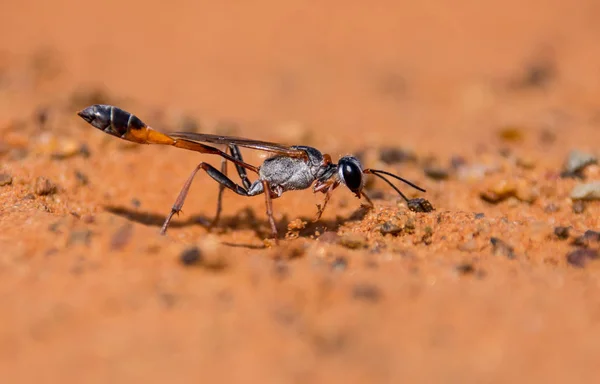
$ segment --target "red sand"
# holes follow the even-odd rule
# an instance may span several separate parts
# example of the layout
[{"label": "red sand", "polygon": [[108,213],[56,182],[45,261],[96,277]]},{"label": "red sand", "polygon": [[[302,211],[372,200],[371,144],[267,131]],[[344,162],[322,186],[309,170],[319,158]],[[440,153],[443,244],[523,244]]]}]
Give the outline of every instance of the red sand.
[{"label": "red sand", "polygon": [[[583,213],[573,213],[570,191],[580,180],[558,177],[570,149],[598,154],[600,97],[600,5],[594,1],[509,1],[380,2],[363,5],[346,1],[172,2],[110,1],[8,2],[0,6],[0,172],[13,180],[0,188],[0,369],[4,382],[255,382],[350,383],[397,382],[492,383],[521,382],[597,382],[600,338],[599,261],[591,259],[582,269],[568,264],[566,254],[581,248],[571,243],[586,230],[600,230],[600,203],[588,202]],[[280,245],[264,248],[268,228],[262,196],[248,199],[226,192],[223,222],[211,235],[195,218],[212,218],[218,187],[203,174],[196,180],[183,211],[164,238],[157,232],[186,177],[199,161],[220,162],[213,157],[165,147],[130,145],[91,128],[74,113],[95,101],[106,101],[131,111],[157,129],[180,128],[184,117],[197,121],[202,132],[224,132],[221,124],[235,123],[235,135],[316,146],[336,158],[347,153],[363,153],[368,166],[386,168],[428,189],[424,195],[402,187],[412,197],[427,197],[437,211],[412,214],[387,185],[376,181],[370,190],[384,192],[373,211],[361,214],[358,200],[340,187],[320,222],[310,223],[322,196],[306,191],[288,193],[274,203],[283,238],[287,224],[299,218],[307,222],[306,229],[290,231]],[[448,170],[451,157],[462,156],[469,166],[492,165],[494,172],[471,180],[454,172],[443,182],[426,177],[422,169],[428,158]],[[497,204],[486,203],[479,195],[503,181],[514,183],[520,194]],[[384,164],[377,157],[381,147],[403,148],[415,152],[418,163]],[[180,254],[195,244],[205,259],[197,266],[183,266]],[[378,227],[389,220],[405,228],[396,236],[382,236]],[[36,179],[46,177],[57,189],[48,195],[36,195]],[[85,142],[90,154],[57,159],[52,153],[68,154]],[[562,241],[553,233],[556,226],[571,226],[570,238]],[[586,181],[599,180],[600,168],[592,165],[585,170]],[[260,153],[245,152],[245,160],[260,165]],[[339,233],[327,242],[315,239],[326,230]],[[494,253],[492,237],[508,245]],[[46,124],[38,123],[40,111],[47,115]],[[352,239],[359,249],[345,246]]]}]

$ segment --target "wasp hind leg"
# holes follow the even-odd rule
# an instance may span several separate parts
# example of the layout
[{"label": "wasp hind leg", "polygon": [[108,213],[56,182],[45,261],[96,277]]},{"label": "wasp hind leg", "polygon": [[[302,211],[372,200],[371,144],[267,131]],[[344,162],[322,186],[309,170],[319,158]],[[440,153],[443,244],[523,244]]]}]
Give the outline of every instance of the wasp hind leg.
[{"label": "wasp hind leg", "polygon": [[236,184],[223,173],[218,170],[208,163],[201,162],[194,170],[186,181],[175,202],[160,231],[161,236],[162,235],[166,234],[167,229],[174,215],[179,213],[181,210],[190,188],[193,180],[199,170],[204,170],[213,179],[219,183],[221,189],[227,187],[239,195],[244,196],[249,196],[247,189]]}]

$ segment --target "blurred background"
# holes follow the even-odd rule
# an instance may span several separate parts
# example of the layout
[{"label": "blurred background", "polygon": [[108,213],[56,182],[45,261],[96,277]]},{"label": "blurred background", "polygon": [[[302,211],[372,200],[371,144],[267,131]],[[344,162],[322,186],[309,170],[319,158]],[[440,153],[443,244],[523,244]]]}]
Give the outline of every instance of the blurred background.
[{"label": "blurred background", "polygon": [[[299,124],[322,137],[351,139],[359,135],[362,140],[422,145],[433,151],[445,146],[448,139],[472,138],[505,123],[540,124],[554,116],[558,107],[568,101],[570,110],[598,107],[600,58],[598,50],[600,3],[593,1],[532,0],[525,4],[517,0],[492,1],[375,1],[368,4],[356,1],[182,1],[106,1],[100,2],[57,0],[52,2],[30,1],[4,1],[0,7],[0,65],[23,72],[22,82],[27,82],[25,68],[29,65],[49,66],[53,76],[35,96],[51,100],[86,87],[100,87],[110,94],[130,98],[146,105],[180,109],[209,121],[229,120],[243,124],[243,134],[270,137],[270,131]],[[21,105],[32,101],[18,84],[11,84],[21,97],[2,98],[2,109],[22,113]],[[341,151],[345,144],[325,141],[321,145],[340,145]]]}]

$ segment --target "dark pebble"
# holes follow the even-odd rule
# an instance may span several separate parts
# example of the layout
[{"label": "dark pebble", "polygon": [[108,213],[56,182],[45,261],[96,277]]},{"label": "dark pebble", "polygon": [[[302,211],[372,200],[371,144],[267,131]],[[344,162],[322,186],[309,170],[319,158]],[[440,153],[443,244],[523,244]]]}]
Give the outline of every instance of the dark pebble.
[{"label": "dark pebble", "polygon": [[462,167],[466,165],[467,163],[466,159],[464,157],[458,156],[454,155],[456,156],[452,156],[450,160],[451,168],[455,169],[455,170]]},{"label": "dark pebble", "polygon": [[180,255],[180,261],[183,265],[188,266],[195,265],[201,262],[202,259],[200,250],[197,246],[193,246],[184,250]]},{"label": "dark pebble", "polygon": [[13,181],[13,179],[11,175],[3,173],[4,174],[0,174],[0,186],[4,186],[11,185]]},{"label": "dark pebble", "polygon": [[485,218],[485,214],[483,213],[476,213],[474,217],[477,220]]},{"label": "dark pebble", "polygon": [[513,247],[508,244],[504,241],[498,238],[493,237],[489,240],[492,245],[492,253],[495,255],[501,255],[506,257],[509,259],[515,259],[516,257]]},{"label": "dark pebble", "polygon": [[589,249],[585,248],[583,249],[578,249],[572,252],[568,253],[566,257],[569,264],[576,267],[582,268],[586,265],[588,261],[597,259],[599,256],[598,251],[594,249]]},{"label": "dark pebble", "polygon": [[476,270],[473,264],[471,263],[466,262],[458,265],[455,267],[457,272],[464,275],[473,274]]},{"label": "dark pebble", "polygon": [[537,60],[526,67],[524,74],[513,83],[514,88],[545,88],[556,78],[557,70],[553,61],[546,59],[542,60]]},{"label": "dark pebble", "polygon": [[579,247],[588,247],[591,243],[595,243],[600,242],[600,232],[592,231],[593,230],[588,230],[581,236],[580,236],[573,240],[572,244]]},{"label": "dark pebble", "polygon": [[85,158],[89,158],[91,154],[89,147],[87,144],[84,143],[80,145],[79,151],[80,155]]},{"label": "dark pebble", "polygon": [[584,201],[580,200],[575,200],[572,205],[572,209],[573,213],[578,214],[580,214],[584,212],[586,207],[586,205]]},{"label": "dark pebble", "polygon": [[34,117],[36,121],[40,128],[44,128],[44,127],[48,120],[49,116],[49,109],[46,107],[39,107],[35,112]]},{"label": "dark pebble", "polygon": [[583,172],[586,167],[593,164],[597,164],[597,160],[595,156],[576,150],[574,150],[569,153],[567,160],[565,162],[564,167],[560,175],[563,178],[573,178],[584,179],[584,175]]},{"label": "dark pebble", "polygon": [[380,300],[382,295],[380,289],[376,286],[372,284],[366,283],[361,284],[355,284],[352,289],[352,297],[359,300],[363,300],[372,302],[376,302]]},{"label": "dark pebble", "polygon": [[600,242],[600,232],[591,230],[587,230],[584,234],[583,237],[588,240],[591,241]]},{"label": "dark pebble", "polygon": [[80,185],[85,186],[89,184],[89,180],[88,176],[80,171],[76,170],[75,172],[75,176],[77,180]]},{"label": "dark pebble", "polygon": [[389,234],[393,236],[396,236],[402,232],[403,228],[391,222],[386,222],[381,225],[380,230],[381,234],[384,235]]},{"label": "dark pebble", "polygon": [[379,157],[381,161],[387,164],[392,164],[406,162],[415,162],[417,159],[416,155],[412,152],[404,149],[398,148],[387,147],[381,149],[379,153]]},{"label": "dark pebble", "polygon": [[331,265],[331,269],[335,271],[343,271],[347,268],[348,264],[347,259],[342,256],[338,256],[340,257],[336,257],[333,261]]},{"label": "dark pebble", "polygon": [[449,174],[448,170],[445,169],[440,167],[432,166],[428,166],[423,169],[425,170],[424,171],[425,175],[432,179],[437,180],[445,180],[449,178]]},{"label": "dark pebble", "polygon": [[423,198],[417,198],[413,199],[410,199],[407,204],[409,209],[412,211],[417,212],[430,212],[434,210],[434,209],[430,202],[427,200]]},{"label": "dark pebble", "polygon": [[[431,230],[430,231],[426,231],[426,233],[422,236],[421,241],[426,245],[430,245],[433,241],[433,234]],[[429,228],[428,226],[427,228]]]},{"label": "dark pebble", "polygon": [[131,205],[135,208],[140,208],[141,204],[140,200],[136,198],[132,198],[131,201]]},{"label": "dark pebble", "polygon": [[558,238],[563,240],[568,238],[569,236],[570,227],[561,226],[554,228],[554,233]]},{"label": "dark pebble", "polygon": [[57,186],[48,179],[44,177],[38,177],[36,180],[34,188],[35,195],[36,194],[40,196],[50,195],[56,193],[57,189]]}]

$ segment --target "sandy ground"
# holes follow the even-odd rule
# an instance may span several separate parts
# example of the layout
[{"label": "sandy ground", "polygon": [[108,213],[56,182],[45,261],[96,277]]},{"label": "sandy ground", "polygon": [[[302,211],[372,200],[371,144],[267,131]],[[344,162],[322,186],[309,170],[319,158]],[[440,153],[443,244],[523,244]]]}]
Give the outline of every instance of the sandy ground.
[{"label": "sandy ground", "polygon": [[[253,1],[113,1],[35,0],[0,4],[0,371],[5,383],[104,383],[109,382],[416,383],[597,382],[600,345],[599,235],[591,231],[600,230],[600,203],[570,198],[576,185],[600,180],[600,167],[592,164],[565,176],[565,162],[574,149],[593,158],[600,153],[600,4],[596,1],[384,1]],[[376,208],[366,211],[349,191],[338,188],[320,222],[311,222],[323,197],[308,191],[289,192],[273,203],[281,238],[279,246],[263,241],[270,234],[262,197],[243,198],[227,191],[222,221],[212,232],[203,225],[214,216],[217,187],[205,174],[197,178],[182,212],[164,237],[157,233],[187,175],[202,160],[218,165],[218,158],[168,147],[133,145],[91,128],[74,113],[96,102],[111,103],[133,112],[156,129],[228,133],[290,144],[313,145],[332,155],[359,154],[367,166],[397,173],[427,189],[424,194],[399,185],[411,198],[424,197],[436,208],[432,213],[413,213],[393,190],[378,180],[367,184]],[[245,150],[245,160],[258,166],[266,154]]]}]

